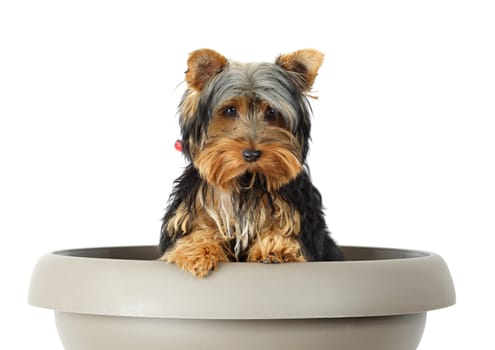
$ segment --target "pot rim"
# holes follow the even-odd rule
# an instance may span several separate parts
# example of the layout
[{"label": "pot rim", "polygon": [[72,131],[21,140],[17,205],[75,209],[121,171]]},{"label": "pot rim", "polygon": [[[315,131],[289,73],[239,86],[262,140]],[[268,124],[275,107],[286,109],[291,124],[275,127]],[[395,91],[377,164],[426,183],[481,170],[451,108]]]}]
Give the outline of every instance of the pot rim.
[{"label": "pot rim", "polygon": [[222,263],[205,278],[199,279],[173,265],[154,260],[158,255],[158,248],[154,246],[127,246],[121,247],[86,248],[55,251],[42,256],[33,270],[28,297],[28,304],[61,312],[116,316],[189,319],[294,319],[317,318],[368,317],[420,313],[455,305],[455,291],[451,275],[445,262],[439,255],[431,252],[404,249],[346,246],[342,247],[349,260],[341,262],[318,262],[275,264],[237,263]]}]

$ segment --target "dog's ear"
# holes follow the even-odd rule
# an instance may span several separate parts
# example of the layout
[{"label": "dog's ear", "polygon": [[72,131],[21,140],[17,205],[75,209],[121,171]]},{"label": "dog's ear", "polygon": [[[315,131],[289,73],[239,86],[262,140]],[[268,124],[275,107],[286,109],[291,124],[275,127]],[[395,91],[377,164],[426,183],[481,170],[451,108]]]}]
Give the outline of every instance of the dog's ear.
[{"label": "dog's ear", "polygon": [[313,49],[302,49],[304,50],[299,50],[292,53],[280,55],[277,59],[275,63],[284,69],[293,73],[296,78],[296,82],[305,93],[311,89],[317,74],[318,70],[323,62],[324,54],[317,50]]},{"label": "dog's ear", "polygon": [[190,87],[198,91],[201,91],[209,80],[219,72],[228,62],[226,58],[220,54],[210,49],[200,49],[191,53],[187,62],[186,81]]}]

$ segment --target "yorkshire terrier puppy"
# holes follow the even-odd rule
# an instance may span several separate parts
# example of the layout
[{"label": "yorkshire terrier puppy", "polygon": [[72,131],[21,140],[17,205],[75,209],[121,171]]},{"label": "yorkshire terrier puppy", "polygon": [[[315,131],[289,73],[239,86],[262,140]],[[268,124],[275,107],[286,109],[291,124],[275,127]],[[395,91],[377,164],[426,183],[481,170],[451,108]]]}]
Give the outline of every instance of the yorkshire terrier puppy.
[{"label": "yorkshire terrier puppy", "polygon": [[279,56],[274,63],[242,63],[229,60],[213,50],[201,49],[190,54],[185,75],[187,89],[179,106],[182,151],[188,163],[183,174],[176,180],[162,224],[160,246],[162,253],[161,260],[173,263],[199,277],[204,277],[221,262],[239,261],[274,263],[332,260],[343,260],[342,252],[330,237],[323,214],[321,195],[312,183],[306,162],[309,146],[311,123],[311,108],[307,97],[323,61],[323,54],[313,49],[306,49]]}]

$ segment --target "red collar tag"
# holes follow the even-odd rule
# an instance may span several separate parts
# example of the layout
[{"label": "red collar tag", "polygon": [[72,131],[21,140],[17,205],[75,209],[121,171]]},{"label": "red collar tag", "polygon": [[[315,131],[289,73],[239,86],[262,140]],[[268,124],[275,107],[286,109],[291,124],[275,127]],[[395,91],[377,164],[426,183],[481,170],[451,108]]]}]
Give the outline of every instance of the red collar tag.
[{"label": "red collar tag", "polygon": [[183,142],[180,140],[176,140],[174,145],[176,150],[180,152],[184,151],[183,150]]}]

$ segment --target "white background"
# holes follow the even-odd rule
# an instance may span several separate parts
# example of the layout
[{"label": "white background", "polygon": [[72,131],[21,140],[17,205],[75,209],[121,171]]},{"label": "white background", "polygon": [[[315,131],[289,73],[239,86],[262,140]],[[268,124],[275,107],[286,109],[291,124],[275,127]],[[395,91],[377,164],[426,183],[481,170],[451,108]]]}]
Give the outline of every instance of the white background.
[{"label": "white background", "polygon": [[314,88],[320,99],[314,102],[313,141],[309,160],[314,182],[323,194],[329,226],[339,244],[383,246],[437,251],[448,263],[457,287],[458,305],[430,313],[420,350],[459,349],[493,349],[492,320],[482,318],[494,311],[492,240],[495,233],[495,14],[490,1],[467,0],[363,1],[228,1],[4,1],[0,3],[0,162],[1,321],[8,321],[0,338],[0,349],[60,349],[51,312],[26,305],[31,270],[42,253],[61,248],[158,243],[160,221],[174,179],[185,163],[172,145],[179,135],[175,110],[185,86],[182,82],[188,52],[208,46],[235,60],[273,60],[278,54],[306,47],[318,48],[327,55]]}]

